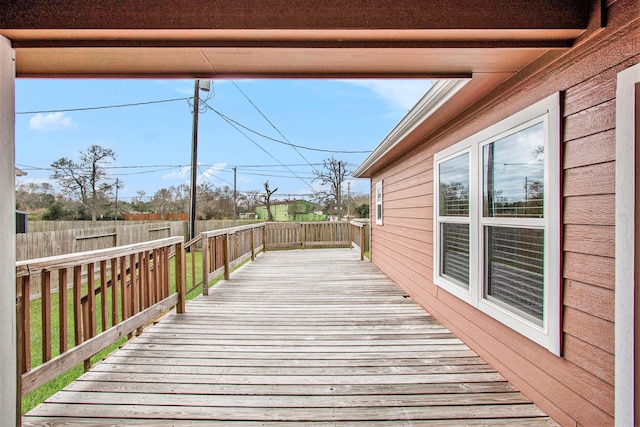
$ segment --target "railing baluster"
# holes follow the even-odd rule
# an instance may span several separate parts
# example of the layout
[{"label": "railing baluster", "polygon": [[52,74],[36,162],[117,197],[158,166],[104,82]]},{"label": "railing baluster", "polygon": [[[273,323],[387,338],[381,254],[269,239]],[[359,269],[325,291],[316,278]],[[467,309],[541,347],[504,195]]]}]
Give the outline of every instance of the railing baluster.
[{"label": "railing baluster", "polygon": [[82,266],[79,265],[74,267],[73,274],[73,300],[74,322],[74,336],[75,346],[83,342],[83,334],[82,311],[81,303],[82,297]]},{"label": "railing baluster", "polygon": [[[90,319],[89,307],[88,298],[87,299],[83,299],[81,304],[82,308],[82,313],[83,335],[83,342],[89,339],[91,334]],[[86,372],[90,367],[90,359],[84,359],[84,371]]]},{"label": "railing baluster", "polygon": [[101,321],[102,331],[104,331],[109,327],[107,322],[108,318],[107,313],[107,263],[105,259],[100,262],[100,289],[101,297]]},{"label": "railing baluster", "polygon": [[48,269],[41,272],[41,307],[42,341],[42,361],[45,362],[51,359],[51,341],[52,337],[51,320],[51,273]]},{"label": "railing baluster", "polygon": [[89,327],[88,328],[88,333],[87,337],[91,337],[95,336],[96,332],[96,315],[95,292],[95,264],[92,262],[87,265],[87,298],[88,320]]},{"label": "railing baluster", "polygon": [[144,310],[147,306],[148,296],[148,252],[146,251],[139,254],[139,269],[138,290],[140,297],[140,301],[138,309],[140,311]]},{"label": "railing baluster", "polygon": [[67,283],[68,277],[66,268],[63,268],[58,271],[58,277],[59,321],[59,353],[61,354],[67,351],[68,347],[68,302]]},{"label": "railing baluster", "polygon": [[111,277],[110,281],[111,285],[111,326],[115,326],[119,323],[118,318],[118,302],[120,299],[119,295],[118,270],[118,258],[115,257],[110,260],[111,272]]},{"label": "railing baluster", "polygon": [[127,261],[126,257],[120,257],[120,293],[122,297],[120,312],[122,315],[122,320],[128,319],[132,311],[132,305],[131,294],[133,291],[133,278],[135,273],[136,259],[135,253],[134,254],[129,255],[129,273],[131,278],[127,280]]},{"label": "railing baluster", "polygon": [[[209,282],[208,278],[209,274],[209,254],[210,252],[209,247],[209,243],[210,239],[204,235],[201,235],[202,249],[202,257],[201,261],[202,265],[202,295],[208,295]],[[193,284],[197,283],[194,279]]]}]

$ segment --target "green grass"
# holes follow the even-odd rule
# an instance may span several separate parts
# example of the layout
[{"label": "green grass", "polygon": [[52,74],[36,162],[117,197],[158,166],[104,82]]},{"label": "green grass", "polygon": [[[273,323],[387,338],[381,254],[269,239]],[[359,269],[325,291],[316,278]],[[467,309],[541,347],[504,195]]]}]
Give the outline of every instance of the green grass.
[{"label": "green grass", "polygon": [[[23,397],[22,404],[22,414],[26,413],[49,397],[75,380],[84,372],[82,363],[73,368]],[[42,364],[42,331],[41,324],[42,312],[40,299],[35,299],[30,302],[31,334],[31,364],[32,368]],[[59,294],[54,292],[51,296],[52,342],[52,357],[59,355],[59,340],[60,330],[58,322],[59,314]],[[74,342],[73,293],[69,288],[67,298],[67,308],[68,338],[69,348]],[[92,357],[91,361],[92,365],[103,359],[126,342],[126,338],[122,338]],[[103,331],[100,317],[102,301],[99,294],[96,298],[96,324],[97,334]],[[197,251],[195,255],[195,264],[196,280],[202,280],[201,252]],[[187,285],[192,284],[191,253],[186,253]],[[175,292],[175,284],[174,263],[172,259],[170,269],[171,293]],[[202,287],[197,287],[186,296],[189,301],[202,293]],[[107,291],[107,307],[111,308],[111,292]],[[221,279],[217,278],[209,283],[213,285]],[[87,286],[83,285],[83,296],[87,291]],[[110,315],[107,327],[110,325]],[[96,281],[97,288],[100,281]]]}]

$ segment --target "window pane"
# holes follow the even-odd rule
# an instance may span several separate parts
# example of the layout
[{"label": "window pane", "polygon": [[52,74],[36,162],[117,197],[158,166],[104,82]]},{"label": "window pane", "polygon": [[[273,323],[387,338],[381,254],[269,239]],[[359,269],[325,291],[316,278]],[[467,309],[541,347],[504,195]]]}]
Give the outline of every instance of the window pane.
[{"label": "window pane", "polygon": [[439,199],[440,203],[439,214],[442,216],[469,216],[469,153],[466,153],[439,164]]},{"label": "window pane", "polygon": [[377,204],[376,207],[376,219],[379,220],[382,218],[382,206],[381,204]]},{"label": "window pane", "polygon": [[528,217],[543,218],[544,170],[544,147],[545,143],[543,123],[538,123],[532,126],[489,144],[483,146],[483,183],[484,217]]},{"label": "window pane", "polygon": [[542,325],[543,318],[544,230],[536,229],[497,227],[485,227],[485,291],[488,298],[514,309],[528,319]]},{"label": "window pane", "polygon": [[441,236],[442,242],[441,271],[442,275],[447,276],[456,280],[467,289],[469,288],[469,224],[461,224],[441,223],[442,230]]}]

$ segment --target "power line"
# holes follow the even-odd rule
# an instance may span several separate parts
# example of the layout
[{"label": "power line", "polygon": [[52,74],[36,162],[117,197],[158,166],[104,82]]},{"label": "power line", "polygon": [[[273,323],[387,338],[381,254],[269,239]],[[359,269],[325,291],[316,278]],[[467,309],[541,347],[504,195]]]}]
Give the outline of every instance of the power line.
[{"label": "power line", "polygon": [[[298,178],[301,181],[306,184],[310,188],[314,189],[310,184],[296,174],[294,171],[287,167],[278,159],[254,140],[245,133],[234,123],[227,121],[227,122],[246,138],[259,148],[269,156]],[[214,111],[216,111],[207,104],[204,104]]]},{"label": "power line", "polygon": [[[213,108],[204,101],[203,104],[225,120],[229,122],[232,122],[248,131],[265,138],[281,144],[293,147],[304,160],[313,168],[319,164],[310,163],[297,149],[338,154],[366,154],[371,152],[366,150],[336,150],[322,149],[294,144],[289,141],[282,133],[234,82],[233,83],[252,105],[265,119],[282,137],[284,141],[262,134],[234,120]],[[26,111],[16,112],[15,115],[37,114],[41,113],[72,112],[122,108],[180,101],[190,101],[193,97],[176,98],[161,100],[132,103],[101,106],[72,108],[65,108],[46,110]]]},{"label": "power line", "polygon": [[267,117],[248,96],[236,83],[235,81],[231,80],[231,82],[236,88],[258,112],[280,135],[312,168],[314,170],[309,161],[286,137]]},{"label": "power line", "polygon": [[261,133],[250,128],[234,120],[210,106],[209,104],[206,104],[211,110],[224,120],[231,124],[236,125],[252,133],[262,137],[269,140],[276,142],[280,144],[291,146],[297,148],[313,151],[330,153],[339,154],[365,154],[370,153],[370,151],[362,150],[337,150],[321,149],[313,147],[309,147],[295,144],[277,139]]},{"label": "power line", "polygon": [[86,111],[119,108],[147,105],[189,100],[191,98],[185,97],[180,98],[168,99],[162,100],[141,102],[133,103],[102,106],[91,107],[69,108],[64,109],[44,110],[36,111],[16,112],[15,115],[34,114],[45,113],[68,112]]}]

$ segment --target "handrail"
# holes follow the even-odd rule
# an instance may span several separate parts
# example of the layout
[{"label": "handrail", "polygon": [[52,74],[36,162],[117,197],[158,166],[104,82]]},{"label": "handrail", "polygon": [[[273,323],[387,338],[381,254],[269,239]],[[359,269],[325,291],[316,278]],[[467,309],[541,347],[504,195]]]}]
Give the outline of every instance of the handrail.
[{"label": "handrail", "polygon": [[[258,252],[266,250],[265,240],[267,223],[257,223],[236,227],[202,232],[202,289],[203,295],[208,295],[209,284],[213,277],[221,275],[228,281],[231,269],[240,263],[248,259],[254,260]],[[260,230],[260,241],[256,242],[256,230]]]},{"label": "handrail", "polygon": [[351,243],[355,246],[359,247],[360,251],[360,259],[364,260],[365,256],[366,246],[366,238],[367,224],[362,222],[351,221],[349,222],[350,226],[350,232],[352,229],[351,227],[354,227],[360,231],[357,233],[351,232]]},{"label": "handrail", "polygon": [[240,226],[214,230],[202,232],[201,235],[204,238],[213,237],[226,234],[233,234],[242,231],[259,228],[266,226],[269,223],[263,222],[261,223],[251,224]]},{"label": "handrail", "polygon": [[[19,403],[21,397],[83,361],[87,369],[92,356],[124,336],[130,334],[173,307],[181,314],[185,309],[185,273],[183,237],[179,236],[118,247],[16,262],[17,308],[18,333]],[[42,365],[31,368],[31,344],[30,287],[31,275],[41,274],[42,346]],[[58,277],[59,315],[57,319],[52,317],[51,284],[53,275]],[[174,280],[175,292],[171,292],[169,257],[172,250],[176,253]],[[58,355],[52,358],[52,324],[59,329]],[[72,307],[69,311],[67,283],[70,274],[72,278]],[[73,344],[68,343],[69,329],[73,327]],[[66,319],[72,310],[72,321]],[[112,300],[108,307],[107,293]],[[97,277],[96,264],[100,265]],[[83,270],[87,272],[83,281]],[[95,298],[100,294],[100,302]]]}]

